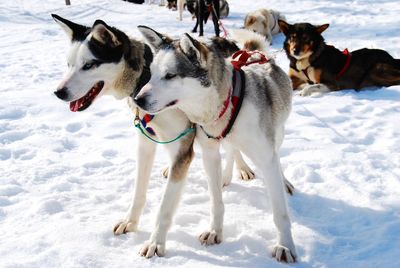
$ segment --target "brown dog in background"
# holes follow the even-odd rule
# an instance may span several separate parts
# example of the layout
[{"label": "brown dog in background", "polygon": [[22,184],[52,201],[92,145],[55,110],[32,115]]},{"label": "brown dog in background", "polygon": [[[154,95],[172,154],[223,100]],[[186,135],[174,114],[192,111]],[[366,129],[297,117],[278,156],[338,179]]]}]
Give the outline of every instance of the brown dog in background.
[{"label": "brown dog in background", "polygon": [[400,59],[393,58],[388,52],[378,49],[369,49],[365,48],[353,51],[351,53],[346,50],[342,52],[333,46],[326,44],[321,34],[329,27],[329,24],[318,26],[307,23],[298,23],[292,25],[279,19],[279,27],[286,37],[284,44],[284,48],[290,61],[289,75],[292,81],[294,89],[302,89],[301,95],[305,96],[310,95],[315,92],[326,92],[347,89],[354,89],[358,90],[369,87],[378,87],[396,85],[400,85]]}]

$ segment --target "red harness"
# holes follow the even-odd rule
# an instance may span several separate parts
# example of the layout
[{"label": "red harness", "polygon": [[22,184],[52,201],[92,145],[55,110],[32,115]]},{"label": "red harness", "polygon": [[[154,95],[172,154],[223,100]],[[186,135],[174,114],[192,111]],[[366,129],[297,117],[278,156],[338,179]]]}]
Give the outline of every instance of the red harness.
[{"label": "red harness", "polygon": [[345,65],[343,67],[337,75],[336,79],[338,79],[345,73],[349,66],[351,61],[352,56],[350,52],[349,52],[347,48],[342,52],[342,53],[347,57]]},{"label": "red harness", "polygon": [[[263,53],[257,51],[249,52],[241,50],[233,54],[231,62],[234,68],[233,72],[232,83],[233,87],[229,89],[228,95],[218,116],[215,120],[216,121],[224,115],[228,109],[230,103],[232,103],[232,107],[229,121],[227,125],[223,130],[221,134],[217,136],[212,136],[207,133],[201,126],[201,128],[207,136],[209,138],[220,140],[226,137],[229,133],[232,128],[235,121],[239,113],[244,96],[245,86],[245,75],[241,67],[257,63],[263,64],[269,61]],[[254,60],[248,61],[252,55],[257,55],[260,57]]]},{"label": "red harness", "polygon": [[[232,55],[232,59],[239,57],[237,60],[232,60],[231,62],[234,68],[234,69],[239,70],[244,66],[246,66],[257,63],[261,64],[265,64],[269,61],[264,54],[258,51],[249,51],[239,50]],[[258,55],[260,59],[251,60],[253,61],[248,61],[249,58],[254,55]]]}]

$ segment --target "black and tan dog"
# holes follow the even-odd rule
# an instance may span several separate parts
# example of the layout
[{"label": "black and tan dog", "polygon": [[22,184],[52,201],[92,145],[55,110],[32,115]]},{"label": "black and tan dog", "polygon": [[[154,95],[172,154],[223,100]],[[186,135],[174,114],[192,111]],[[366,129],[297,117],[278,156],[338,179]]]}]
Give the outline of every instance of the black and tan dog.
[{"label": "black and tan dog", "polygon": [[327,24],[317,26],[307,23],[300,23],[292,25],[280,20],[279,23],[280,28],[286,37],[284,44],[284,48],[290,61],[289,75],[293,84],[293,88],[303,90],[300,94],[304,96],[309,95],[315,92],[326,92],[347,89],[354,89],[358,90],[368,87],[378,87],[396,85],[400,85],[400,59],[395,59],[384,50],[363,48],[349,53],[346,48],[343,52],[333,46],[326,44],[321,34],[324,31],[330,26]]}]

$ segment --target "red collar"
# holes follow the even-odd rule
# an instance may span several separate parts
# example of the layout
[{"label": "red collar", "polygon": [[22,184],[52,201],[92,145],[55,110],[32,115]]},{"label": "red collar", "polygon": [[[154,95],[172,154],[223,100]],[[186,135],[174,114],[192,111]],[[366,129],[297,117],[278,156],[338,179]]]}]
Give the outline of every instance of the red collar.
[{"label": "red collar", "polygon": [[227,98],[226,99],[223,104],[223,107],[220,113],[219,114],[218,118],[215,119],[215,121],[216,121],[222,117],[225,113],[227,110],[228,109],[232,94],[232,90],[230,87]]},{"label": "red collar", "polygon": [[220,135],[216,136],[212,136],[205,131],[201,125],[201,128],[208,138],[211,138],[217,140],[221,140],[227,136],[232,128],[240,110],[241,105],[244,97],[245,78],[243,70],[233,70],[232,84],[232,88],[229,89],[229,93],[227,98],[224,103],[224,106],[220,113],[218,117],[215,121],[219,119],[225,114],[228,109],[230,103],[232,103],[232,108],[230,111],[230,117],[227,126],[223,130]]},{"label": "red collar", "polygon": [[342,52],[342,53],[347,57],[345,65],[343,67],[337,75],[336,79],[338,79],[345,73],[349,66],[351,61],[352,56],[350,52],[349,52],[347,48]]}]

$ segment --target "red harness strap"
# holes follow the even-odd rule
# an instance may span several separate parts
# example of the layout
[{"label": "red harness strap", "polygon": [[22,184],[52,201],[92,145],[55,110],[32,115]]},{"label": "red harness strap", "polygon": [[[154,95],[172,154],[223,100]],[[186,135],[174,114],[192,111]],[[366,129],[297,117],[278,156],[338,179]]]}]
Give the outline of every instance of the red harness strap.
[{"label": "red harness strap", "polygon": [[352,56],[350,52],[349,52],[347,48],[342,52],[342,53],[347,57],[345,65],[343,67],[337,75],[336,79],[338,79],[345,73],[349,66],[351,61]]},{"label": "red harness strap", "polygon": [[[227,125],[219,136],[214,136],[210,135],[204,130],[202,126],[200,127],[209,139],[210,138],[217,140],[220,140],[226,137],[229,133],[232,128],[240,110],[242,102],[244,98],[245,86],[245,76],[244,72],[240,67],[256,63],[263,64],[269,61],[263,53],[257,51],[249,52],[241,50],[233,54],[231,62],[234,68],[232,78],[232,88],[230,88],[227,98],[224,102],[223,107],[218,117],[215,121],[221,118],[226,112],[228,108],[230,103],[232,103],[231,115],[229,121]],[[259,55],[259,59],[248,61],[250,57],[255,54]],[[238,57],[239,55],[239,59],[233,60]]]},{"label": "red harness strap", "polygon": [[215,119],[215,121],[216,121],[222,117],[224,115],[228,108],[231,98],[232,93],[232,89],[229,89],[228,95],[225,101],[224,100],[223,108],[219,114],[218,118]]},{"label": "red harness strap", "polygon": [[[239,50],[232,55],[232,59],[239,57],[237,60],[232,60],[231,62],[235,70],[239,70],[244,66],[246,66],[257,63],[262,64],[266,63],[269,61],[264,54],[258,51],[249,51]],[[251,60],[253,61],[248,61],[249,58],[254,55],[259,55],[259,59]]]}]

